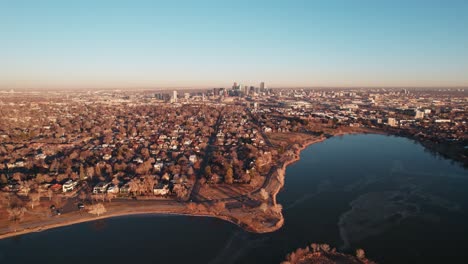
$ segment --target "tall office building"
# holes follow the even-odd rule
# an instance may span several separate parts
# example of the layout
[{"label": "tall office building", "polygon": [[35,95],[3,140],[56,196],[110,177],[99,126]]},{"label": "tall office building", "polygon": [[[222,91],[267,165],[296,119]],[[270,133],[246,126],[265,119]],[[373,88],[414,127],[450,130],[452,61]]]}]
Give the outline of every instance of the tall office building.
[{"label": "tall office building", "polygon": [[223,88],[219,88],[219,95],[222,96],[226,96],[227,94],[227,89]]},{"label": "tall office building", "polygon": [[263,92],[265,88],[265,84],[266,83],[262,82],[260,84],[260,91]]},{"label": "tall office building", "polygon": [[177,103],[177,100],[178,94],[176,90],[174,90],[173,93],[173,102],[176,103]]}]

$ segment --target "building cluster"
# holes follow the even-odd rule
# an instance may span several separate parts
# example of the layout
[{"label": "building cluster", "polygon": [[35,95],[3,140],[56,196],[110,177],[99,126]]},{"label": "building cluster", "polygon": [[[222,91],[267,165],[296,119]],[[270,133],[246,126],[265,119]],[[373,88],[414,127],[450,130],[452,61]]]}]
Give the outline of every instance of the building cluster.
[{"label": "building cluster", "polygon": [[211,159],[209,161],[211,168],[211,174],[207,175],[209,180],[216,183],[223,181],[228,182],[234,182],[249,183],[258,173],[255,169],[255,162],[259,157],[263,157],[268,150],[263,136],[259,132],[261,128],[254,121],[251,114],[245,106],[234,106],[229,107],[220,117],[219,124],[216,128],[216,136],[214,142],[215,147],[213,151]]},{"label": "building cluster", "polygon": [[91,187],[93,193],[113,193],[117,194],[140,193],[177,193],[174,189],[187,195],[196,177],[203,159],[208,141],[213,131],[214,120],[218,119],[219,111],[218,106],[194,106],[190,105],[176,106],[170,104],[158,105],[140,104],[136,103],[110,107],[107,102],[101,102],[99,95],[92,104],[85,104],[76,99],[66,102],[46,100],[42,102],[15,102],[15,98],[1,109],[3,115],[0,133],[0,183],[4,191],[18,191],[25,194],[34,189],[45,191],[50,189],[56,192],[72,191],[83,183]]},{"label": "building cluster", "polygon": [[291,90],[282,91],[282,95],[278,97],[278,106],[269,108],[273,111],[280,112],[287,115],[299,117],[305,120],[310,120],[317,118],[330,121],[338,125],[351,126],[358,126],[395,131],[405,134],[420,137],[424,139],[436,142],[452,141],[467,142],[468,97],[464,90],[419,90],[373,89],[352,89],[337,91]]},{"label": "building cluster", "polygon": [[256,87],[234,83],[230,89],[216,88],[208,90],[164,91],[89,91],[37,93],[21,92],[3,93],[0,102],[0,186],[1,190],[25,194],[35,190],[55,193],[81,191],[97,194],[109,193],[121,196],[150,194],[159,196],[174,195],[181,199],[188,199],[197,180],[205,178],[208,183],[247,184],[254,178],[266,173],[260,169],[267,167],[280,154],[278,147],[271,144],[268,136],[275,133],[323,133],[324,127],[331,129],[342,127],[361,127],[381,130],[433,142],[458,144],[466,149],[468,138],[468,98],[464,90],[453,90],[349,89],[267,89],[263,83]]},{"label": "building cluster", "polygon": [[1,100],[0,137],[0,188],[4,191],[26,195],[32,191],[62,193],[82,191],[97,194],[113,194],[117,196],[142,195],[175,196],[181,199],[188,199],[197,178],[207,177],[208,182],[249,183],[255,166],[250,163],[258,148],[264,141],[257,133],[258,127],[252,123],[247,108],[237,105],[221,104],[217,101],[202,103],[159,102],[149,99],[146,93],[135,95],[107,92],[95,94],[80,93],[71,98],[68,94],[46,98],[26,93],[15,93]]}]

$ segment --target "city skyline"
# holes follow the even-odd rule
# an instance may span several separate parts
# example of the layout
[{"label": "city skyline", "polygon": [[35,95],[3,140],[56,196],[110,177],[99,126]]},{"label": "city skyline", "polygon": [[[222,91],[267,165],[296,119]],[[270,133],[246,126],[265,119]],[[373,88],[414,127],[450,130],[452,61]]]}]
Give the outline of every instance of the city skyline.
[{"label": "city skyline", "polygon": [[270,88],[347,87],[468,87],[468,37],[464,32],[468,19],[464,15],[468,9],[468,3],[461,1],[443,2],[439,1],[395,1],[384,3],[373,1],[319,1],[312,3],[301,1],[288,2],[270,1],[223,3],[213,1],[166,3],[146,1],[111,1],[68,3],[57,1],[23,1],[0,3],[2,39],[0,54],[0,89],[60,89],[64,88],[107,89],[195,88],[228,87],[236,80],[242,84],[255,85],[265,81]]}]

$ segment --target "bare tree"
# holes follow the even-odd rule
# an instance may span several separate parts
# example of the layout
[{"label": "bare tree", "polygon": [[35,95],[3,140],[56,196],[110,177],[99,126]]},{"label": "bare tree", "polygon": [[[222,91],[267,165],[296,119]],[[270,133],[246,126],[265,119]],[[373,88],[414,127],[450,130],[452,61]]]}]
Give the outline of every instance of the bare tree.
[{"label": "bare tree", "polygon": [[92,194],[92,199],[96,201],[96,202],[100,201],[104,202],[106,198],[106,194],[102,193],[98,193],[96,194]]},{"label": "bare tree", "polygon": [[106,193],[105,197],[108,202],[112,202],[110,201],[116,197],[117,196],[113,193]]},{"label": "bare tree", "polygon": [[129,190],[133,195],[137,195],[135,194],[140,193],[140,186],[139,181],[141,181],[137,178],[134,178],[132,179],[128,182],[129,186]]},{"label": "bare tree", "polygon": [[88,207],[89,210],[87,211],[91,214],[93,214],[99,216],[102,214],[106,213],[107,211],[103,204],[101,203],[97,203],[99,204],[95,204]]},{"label": "bare tree", "polygon": [[315,243],[312,243],[311,246],[311,248],[313,252],[317,252],[319,249],[319,245]]},{"label": "bare tree", "polygon": [[357,249],[356,252],[356,257],[361,260],[365,259],[365,251],[362,249]]},{"label": "bare tree", "polygon": [[21,181],[22,190],[25,195],[28,196],[33,186],[33,181],[23,181],[22,183]]},{"label": "bare tree", "polygon": [[0,205],[3,204],[7,204],[5,205],[9,207],[11,203],[11,197],[10,193],[4,192],[0,192]]},{"label": "bare tree", "polygon": [[282,210],[283,209],[281,204],[276,204],[270,208],[272,212],[277,213],[275,214],[280,214]]},{"label": "bare tree", "polygon": [[233,171],[232,167],[229,166],[226,172],[225,179],[224,178],[225,182],[225,183],[230,184],[234,183],[233,182]]},{"label": "bare tree", "polygon": [[89,180],[93,180],[92,179],[95,175],[95,171],[94,167],[91,166],[87,168],[86,169],[85,171],[87,176]]},{"label": "bare tree", "polygon": [[86,195],[88,200],[91,202],[92,202],[94,198],[94,194],[91,192],[90,193],[86,193],[88,194]]},{"label": "bare tree", "polygon": [[210,178],[212,174],[212,171],[210,166],[208,165],[207,165],[204,170],[204,173],[206,178]]},{"label": "bare tree", "polygon": [[85,180],[87,178],[84,167],[81,163],[79,171],[79,176],[80,180]]},{"label": "bare tree", "polygon": [[60,207],[62,203],[62,197],[61,197],[57,195],[56,194],[53,198],[53,204],[54,202],[55,206]]},{"label": "bare tree", "polygon": [[120,179],[119,181],[118,177],[114,177],[112,180],[112,183],[117,186],[120,184]]},{"label": "bare tree", "polygon": [[321,244],[320,246],[322,251],[327,252],[331,251],[330,250],[330,246],[327,244]]},{"label": "bare tree", "polygon": [[174,192],[179,200],[183,200],[187,199],[189,194],[188,189],[187,187],[181,184],[176,184],[173,189]]},{"label": "bare tree", "polygon": [[18,207],[8,208],[7,211],[9,215],[10,220],[14,221],[15,222],[19,222],[21,221],[23,217],[25,212],[26,212],[26,208],[20,206]]},{"label": "bare tree", "polygon": [[52,201],[52,199],[54,195],[53,191],[51,191],[53,190],[49,188],[47,191],[47,195],[50,201],[51,199]]},{"label": "bare tree", "polygon": [[145,192],[149,193],[153,193],[153,189],[155,184],[157,183],[156,179],[152,176],[151,175],[147,175],[143,177],[144,179],[144,183],[143,181]]},{"label": "bare tree", "polygon": [[40,199],[40,193],[36,192],[32,192],[34,193],[29,193],[29,200],[30,198],[29,205],[31,206],[31,210],[32,208],[33,210],[35,205],[39,205]]},{"label": "bare tree", "polygon": [[82,201],[83,201],[87,198],[87,194],[83,191],[82,190],[79,194],[78,198]]},{"label": "bare tree", "polygon": [[188,176],[189,175],[193,175],[194,174],[194,170],[192,166],[190,166],[187,171]]},{"label": "bare tree", "polygon": [[260,193],[261,198],[264,200],[268,200],[269,196],[269,193],[263,188],[261,188]]},{"label": "bare tree", "polygon": [[8,180],[5,174],[1,174],[0,179],[0,184],[5,184],[9,181]]}]

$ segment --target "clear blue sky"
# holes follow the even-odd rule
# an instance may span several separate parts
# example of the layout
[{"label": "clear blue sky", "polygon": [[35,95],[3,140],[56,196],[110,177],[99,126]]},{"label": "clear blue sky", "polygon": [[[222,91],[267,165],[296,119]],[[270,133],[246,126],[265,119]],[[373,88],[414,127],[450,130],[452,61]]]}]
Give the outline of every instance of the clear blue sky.
[{"label": "clear blue sky", "polygon": [[79,87],[93,88],[110,87],[198,87],[229,86],[234,80],[248,85],[265,81],[269,87],[300,86],[468,86],[468,1],[396,0],[384,0],[264,1],[224,0],[210,1],[154,1],[44,0],[0,0],[0,88],[56,88]]}]

